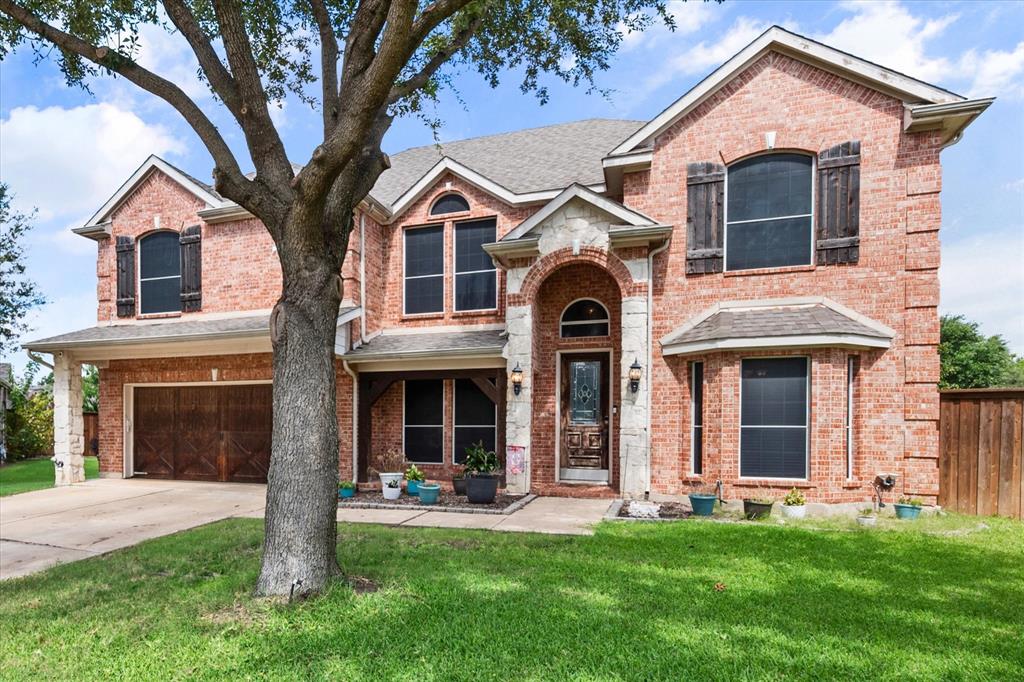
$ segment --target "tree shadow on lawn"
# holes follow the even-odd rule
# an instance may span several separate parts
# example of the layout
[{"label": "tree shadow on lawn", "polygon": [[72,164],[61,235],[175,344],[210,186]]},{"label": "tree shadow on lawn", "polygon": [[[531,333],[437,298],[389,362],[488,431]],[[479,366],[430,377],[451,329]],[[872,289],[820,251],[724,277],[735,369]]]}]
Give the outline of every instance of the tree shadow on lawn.
[{"label": "tree shadow on lawn", "polygon": [[1011,679],[1024,667],[1022,607],[1024,603],[1024,527],[963,538],[935,538],[916,533],[836,533],[748,524],[603,524],[593,538],[339,525],[339,556],[346,573],[371,579],[382,589],[359,596],[341,582],[313,601],[284,608],[247,596],[258,570],[261,522],[233,519],[0,586],[0,622],[17,623],[0,641],[0,663],[13,679],[19,676],[93,677],[113,669],[128,677],[404,679],[681,679],[821,678]]}]

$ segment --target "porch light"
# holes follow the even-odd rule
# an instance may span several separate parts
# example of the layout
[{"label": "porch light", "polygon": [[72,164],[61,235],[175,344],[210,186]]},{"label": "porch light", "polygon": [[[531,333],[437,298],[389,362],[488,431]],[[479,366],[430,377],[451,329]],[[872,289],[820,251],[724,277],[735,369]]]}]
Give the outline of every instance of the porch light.
[{"label": "porch light", "polygon": [[518,361],[515,367],[510,374],[510,380],[512,384],[514,394],[519,395],[521,391],[523,376],[523,372]]},{"label": "porch light", "polygon": [[637,393],[642,375],[642,368],[637,359],[635,357],[634,362],[629,368],[628,376],[631,393]]}]

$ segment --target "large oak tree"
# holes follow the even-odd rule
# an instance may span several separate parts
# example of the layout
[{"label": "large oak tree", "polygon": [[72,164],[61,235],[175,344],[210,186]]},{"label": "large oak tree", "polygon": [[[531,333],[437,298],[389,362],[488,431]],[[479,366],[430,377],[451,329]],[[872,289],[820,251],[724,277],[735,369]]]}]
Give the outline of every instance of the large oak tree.
[{"label": "large oak tree", "polygon": [[[316,592],[337,572],[335,523],[338,450],[334,356],[335,324],[342,294],[340,272],[357,207],[389,164],[380,142],[396,116],[419,114],[459,70],[477,70],[493,87],[503,73],[516,72],[523,90],[546,100],[545,75],[590,88],[627,31],[643,30],[654,21],[672,22],[661,1],[649,0],[273,0],[133,0],[0,0],[0,57],[24,46],[57,62],[69,85],[85,85],[94,77],[115,74],[167,102],[186,120],[213,158],[215,189],[259,218],[275,241],[283,276],[283,289],[271,317],[274,374],[272,451],[267,498],[264,554],[256,594],[269,595]],[[154,24],[181,34],[195,53],[202,77],[244,137],[255,175],[247,176],[212,117],[171,80],[136,62],[140,26]],[[322,111],[323,140],[297,172],[291,163],[267,106],[291,93]]]}]

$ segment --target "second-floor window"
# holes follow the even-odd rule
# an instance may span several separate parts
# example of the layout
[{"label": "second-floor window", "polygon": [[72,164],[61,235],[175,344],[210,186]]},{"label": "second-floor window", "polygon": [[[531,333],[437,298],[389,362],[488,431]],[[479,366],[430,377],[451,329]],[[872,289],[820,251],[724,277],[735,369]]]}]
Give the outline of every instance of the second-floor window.
[{"label": "second-floor window", "polygon": [[405,252],[404,313],[409,314],[417,314],[443,312],[444,306],[444,225],[436,225],[405,230]]},{"label": "second-floor window", "polygon": [[488,310],[496,308],[497,282],[496,268],[490,256],[483,250],[482,245],[496,241],[496,218],[486,219],[455,223],[455,255],[454,295],[455,311]]},{"label": "second-floor window", "polygon": [[140,309],[141,314],[181,312],[181,249],[178,233],[167,231],[152,233],[139,241],[139,259]]},{"label": "second-floor window", "polygon": [[780,153],[758,156],[738,162],[728,169],[726,187],[726,223],[725,250],[726,270],[737,270],[804,265],[812,263],[812,219],[813,177],[812,158],[801,154]]}]

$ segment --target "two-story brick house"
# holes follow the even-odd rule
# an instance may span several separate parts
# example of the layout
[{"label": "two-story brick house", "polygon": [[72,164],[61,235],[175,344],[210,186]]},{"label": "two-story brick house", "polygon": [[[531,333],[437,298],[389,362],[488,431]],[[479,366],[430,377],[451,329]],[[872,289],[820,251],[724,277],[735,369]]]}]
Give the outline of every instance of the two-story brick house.
[{"label": "two-story brick house", "polygon": [[[971,100],[773,27],[650,121],[589,120],[416,148],[398,154],[359,209],[343,272],[345,290],[336,343],[341,477],[367,481],[374,453],[392,446],[442,481],[458,469],[466,445],[480,440],[503,456],[509,490],[570,495],[677,495],[722,481],[727,498],[800,486],[811,501],[865,501],[876,473],[896,473],[898,492],[934,499],[938,484],[938,301],[941,153],[992,100]],[[32,350],[56,353],[57,455],[73,480],[81,451],[76,367],[84,361],[100,365],[100,462],[104,475],[264,481],[269,457],[271,361],[268,316],[281,288],[273,241],[259,222],[208,186],[154,157],[147,161],[78,233],[98,242],[98,326],[27,344]]]}]

